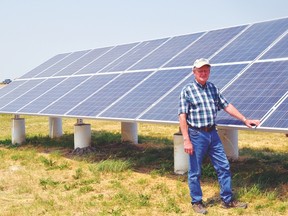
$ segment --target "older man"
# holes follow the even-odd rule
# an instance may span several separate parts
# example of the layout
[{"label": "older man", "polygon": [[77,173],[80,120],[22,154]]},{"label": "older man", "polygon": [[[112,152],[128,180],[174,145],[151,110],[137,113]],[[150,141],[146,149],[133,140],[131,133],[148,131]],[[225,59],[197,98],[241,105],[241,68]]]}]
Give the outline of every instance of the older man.
[{"label": "older man", "polygon": [[208,81],[210,73],[211,66],[208,59],[201,58],[195,61],[193,67],[194,80],[183,88],[180,95],[180,102],[178,111],[181,131],[184,139],[184,151],[189,154],[189,160],[188,181],[192,202],[192,206],[195,212],[204,214],[208,213],[202,201],[202,192],[200,184],[201,168],[203,159],[206,154],[209,156],[218,176],[218,181],[220,185],[220,194],[222,201],[222,207],[227,208],[247,208],[247,204],[238,202],[233,199],[230,168],[229,162],[224,151],[224,149],[215,126],[215,120],[217,115],[217,111],[223,109],[233,117],[242,121],[248,127],[258,126],[260,122],[259,120],[252,120],[248,119],[242,114],[230,103],[226,100],[215,85]]}]

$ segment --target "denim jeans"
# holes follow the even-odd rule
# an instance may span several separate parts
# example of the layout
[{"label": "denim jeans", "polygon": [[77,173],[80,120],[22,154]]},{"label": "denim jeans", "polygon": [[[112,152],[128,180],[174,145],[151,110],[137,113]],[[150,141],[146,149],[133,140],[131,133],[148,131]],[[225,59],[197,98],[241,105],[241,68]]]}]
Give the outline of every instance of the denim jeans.
[{"label": "denim jeans", "polygon": [[193,154],[189,156],[188,182],[189,187],[190,191],[190,195],[192,199],[192,203],[202,201],[202,192],[200,183],[202,162],[205,155],[208,154],[218,177],[218,181],[220,185],[220,194],[221,198],[224,202],[228,202],[232,200],[232,185],[230,167],[225,151],[219,136],[216,129],[210,132],[207,132],[195,129],[189,128],[189,136],[194,148]]}]

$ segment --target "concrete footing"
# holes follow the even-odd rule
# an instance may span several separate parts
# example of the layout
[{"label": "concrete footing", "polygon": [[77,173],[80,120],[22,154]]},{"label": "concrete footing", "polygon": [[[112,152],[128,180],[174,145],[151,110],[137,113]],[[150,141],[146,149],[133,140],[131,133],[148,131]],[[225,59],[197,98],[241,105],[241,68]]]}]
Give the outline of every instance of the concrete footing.
[{"label": "concrete footing", "polygon": [[49,117],[49,134],[50,138],[57,138],[62,136],[63,135],[62,128],[62,118],[54,117]]},{"label": "concrete footing", "polygon": [[218,133],[223,144],[224,148],[224,149],[229,160],[237,160],[239,156],[238,139],[238,130],[234,129],[230,129],[224,128],[226,129],[218,129]]},{"label": "concrete footing", "polygon": [[174,173],[178,174],[182,174],[181,175],[187,172],[188,170],[188,166],[189,156],[184,150],[184,143],[182,134],[179,132],[177,133],[175,133],[173,138],[174,144]]},{"label": "concrete footing", "polygon": [[12,119],[12,144],[21,144],[25,142],[26,141],[25,126],[25,119],[23,118],[18,118],[20,117],[16,115],[15,118]]},{"label": "concrete footing", "polygon": [[121,122],[121,136],[122,141],[128,141],[133,143],[134,144],[138,144],[138,124],[133,122]]},{"label": "concrete footing", "polygon": [[76,124],[74,126],[74,149],[79,148],[85,148],[90,146],[91,144],[91,125],[89,124],[84,124],[83,121],[78,119]]}]

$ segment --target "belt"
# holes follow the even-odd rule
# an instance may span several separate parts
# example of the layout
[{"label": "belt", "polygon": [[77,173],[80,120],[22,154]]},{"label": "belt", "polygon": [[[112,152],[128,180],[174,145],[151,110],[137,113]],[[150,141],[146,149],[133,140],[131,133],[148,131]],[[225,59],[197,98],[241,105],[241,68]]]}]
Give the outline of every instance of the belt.
[{"label": "belt", "polygon": [[189,127],[190,128],[196,130],[202,131],[209,132],[213,131],[215,128],[216,130],[216,128],[215,124],[211,126],[201,127],[200,128],[191,126],[190,124]]}]

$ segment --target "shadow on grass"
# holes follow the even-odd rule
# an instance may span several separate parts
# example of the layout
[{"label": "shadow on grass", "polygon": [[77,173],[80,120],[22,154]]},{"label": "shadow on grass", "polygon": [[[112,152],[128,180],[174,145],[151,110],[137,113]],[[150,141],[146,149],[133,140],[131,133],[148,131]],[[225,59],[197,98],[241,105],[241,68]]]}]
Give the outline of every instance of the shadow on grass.
[{"label": "shadow on grass", "polygon": [[[0,140],[0,145],[10,148],[28,148],[35,147],[36,151],[48,153],[55,151],[60,151],[63,156],[79,160],[85,160],[94,163],[110,159],[118,160],[129,161],[131,165],[131,169],[138,172],[150,173],[154,171],[161,175],[173,176],[174,165],[173,146],[173,140],[147,136],[139,136],[139,144],[135,145],[127,142],[121,142],[121,133],[112,133],[105,131],[92,131],[92,142],[91,146],[95,148],[95,152],[86,155],[76,156],[72,154],[74,147],[74,138],[73,134],[66,134],[57,139],[52,139],[47,136],[35,136],[26,138],[26,143],[21,145],[11,145],[11,140]],[[235,162],[231,162],[231,170],[233,177],[233,186],[239,188],[256,186],[262,191],[271,191],[282,185],[287,185],[288,181],[288,154],[274,151],[267,149],[256,149],[245,148],[240,150],[240,155],[239,160]],[[208,159],[203,162],[202,181],[217,181],[217,176],[213,168]]]}]

